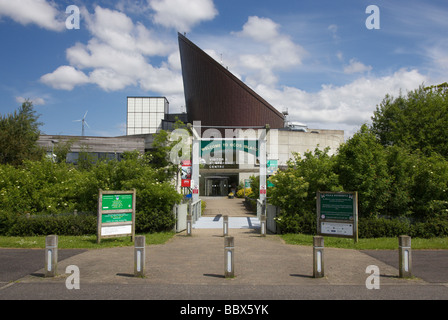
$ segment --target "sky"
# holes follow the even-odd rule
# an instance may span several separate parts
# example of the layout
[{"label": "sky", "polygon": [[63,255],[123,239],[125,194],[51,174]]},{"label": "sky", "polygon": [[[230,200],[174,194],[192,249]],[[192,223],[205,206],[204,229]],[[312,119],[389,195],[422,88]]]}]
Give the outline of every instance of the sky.
[{"label": "sky", "polygon": [[32,101],[43,125],[40,130],[45,134],[64,135],[81,135],[82,127],[79,121],[87,112],[86,136],[118,136],[126,134],[126,97],[131,96],[165,96],[170,101],[170,113],[185,112],[185,106],[177,34],[181,33],[222,64],[281,112],[288,109],[288,120],[307,124],[312,129],[343,129],[347,139],[365,123],[370,123],[373,113],[387,94],[396,97],[420,87],[448,82],[448,2],[444,0],[421,1],[417,0],[275,0],[143,0],[95,1],[73,0],[64,1],[46,0],[0,0],[0,115],[12,113],[27,99]]}]

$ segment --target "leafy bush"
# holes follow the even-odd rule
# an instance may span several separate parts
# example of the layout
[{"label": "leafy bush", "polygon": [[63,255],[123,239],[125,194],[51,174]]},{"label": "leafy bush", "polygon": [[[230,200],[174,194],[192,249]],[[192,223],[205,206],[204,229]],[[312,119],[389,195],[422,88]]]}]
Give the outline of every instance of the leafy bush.
[{"label": "leafy bush", "polygon": [[359,238],[368,238],[391,237],[395,237],[401,235],[409,234],[410,228],[409,222],[397,219],[375,218],[364,218],[358,220],[358,232]]},{"label": "leafy bush", "polygon": [[97,228],[97,219],[96,215],[86,214],[81,214],[76,216],[72,215],[41,216],[33,216],[29,217],[22,215],[14,217],[9,217],[9,225],[6,232],[2,233],[9,236],[31,236],[55,234],[62,235],[69,235],[76,236],[90,234],[96,234]]},{"label": "leafy bush", "polygon": [[423,222],[419,222],[414,224],[409,234],[412,237],[426,238],[443,237],[448,237],[448,219],[437,218],[439,219],[430,220]]},{"label": "leafy bush", "polygon": [[[177,193],[173,185],[169,182],[170,176],[162,169],[153,168],[148,162],[146,156],[141,156],[137,153],[128,153],[122,161],[99,162],[87,170],[63,163],[54,163],[48,160],[36,161],[27,161],[20,167],[5,165],[0,165],[0,207],[2,211],[0,215],[0,234],[45,234],[51,230],[57,234],[96,233],[96,216],[99,189],[108,190],[137,190],[137,204],[136,211],[138,212],[137,229],[151,232],[171,229],[175,222],[172,212],[174,204],[180,202],[182,196]],[[94,215],[95,228],[91,228],[90,218],[84,217],[69,218],[62,215],[67,212],[72,212],[76,209],[80,212],[90,212]],[[79,226],[80,221],[86,224],[85,228]],[[33,217],[26,220],[27,214]],[[35,217],[50,215],[54,217]]]},{"label": "leafy bush", "polygon": [[275,219],[277,226],[281,233],[295,233],[312,234],[316,234],[316,218],[314,214],[310,212],[304,212],[306,213],[291,215],[292,214],[286,215],[281,215]]},{"label": "leafy bush", "polygon": [[244,198],[244,196],[249,197],[251,197],[253,194],[253,192],[251,188],[245,188],[247,189],[242,188],[237,191],[236,196],[238,198]]},{"label": "leafy bush", "polygon": [[328,155],[329,148],[323,151],[316,148],[315,152],[306,152],[303,157],[296,153],[293,158],[288,163],[288,167],[270,178],[275,187],[269,188],[269,202],[274,205],[283,209],[278,217],[277,223],[282,233],[292,232],[313,233],[316,229],[316,190],[340,191],[342,189],[338,183],[338,176],[333,172],[334,162],[334,157]]}]

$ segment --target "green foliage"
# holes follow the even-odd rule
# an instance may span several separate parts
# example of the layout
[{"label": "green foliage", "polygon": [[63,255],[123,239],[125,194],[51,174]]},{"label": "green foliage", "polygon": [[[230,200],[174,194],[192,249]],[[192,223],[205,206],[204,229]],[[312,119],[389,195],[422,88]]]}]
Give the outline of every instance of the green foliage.
[{"label": "green foliage", "polygon": [[418,89],[404,97],[393,99],[388,95],[374,114],[372,126],[363,125],[357,133],[345,143],[341,145],[336,156],[329,157],[327,153],[317,150],[313,154],[307,153],[303,159],[295,155],[286,168],[271,178],[276,187],[269,191],[271,196],[270,202],[283,208],[277,222],[283,232],[315,232],[315,191],[358,191],[359,237],[373,237],[396,236],[404,233],[424,238],[447,235],[448,225],[448,129],[448,83],[438,86]]},{"label": "green foliage", "polygon": [[40,135],[39,126],[42,124],[38,122],[39,115],[37,116],[30,101],[25,101],[19,109],[12,114],[0,116],[0,164],[5,164],[18,165],[22,164],[24,160],[34,160],[42,158],[44,153],[42,149],[38,147],[36,143]]},{"label": "green foliage", "polygon": [[[74,234],[86,232],[92,233],[92,227],[78,228],[78,219],[84,219],[88,222],[90,218],[64,218],[63,214],[74,211],[94,213],[93,221],[96,225],[96,214],[99,189],[108,190],[137,190],[137,223],[137,230],[151,232],[169,230],[175,223],[172,210],[174,204],[180,202],[181,197],[170,182],[165,171],[161,169],[155,169],[149,165],[147,156],[142,156],[138,152],[126,154],[123,161],[98,162],[89,168],[77,168],[72,165],[64,163],[55,163],[46,159],[39,161],[27,161],[20,167],[5,165],[0,166],[0,209],[0,233],[7,234],[34,234],[45,233],[51,230],[58,234]],[[67,227],[70,223],[75,231]],[[43,218],[51,214],[55,217]],[[30,214],[30,219],[26,218]],[[91,224],[85,222],[87,226]]]},{"label": "green foliage", "polygon": [[360,238],[396,237],[405,234],[418,238],[425,238],[444,237],[448,236],[448,220],[443,218],[433,219],[422,222],[411,223],[411,221],[406,219],[392,218],[393,219],[383,218],[373,218],[369,219],[360,219],[358,224]]},{"label": "green foliage", "polygon": [[359,217],[368,217],[376,214],[385,208],[388,200],[388,193],[383,191],[388,190],[391,182],[387,172],[387,158],[384,148],[378,142],[374,134],[370,131],[366,125],[363,125],[360,130],[348,141],[340,147],[336,162],[335,170],[339,176],[339,180],[344,190],[349,191],[358,191],[359,201]]},{"label": "green foliage", "polygon": [[31,217],[21,216],[9,221],[10,225],[8,226],[7,231],[1,233],[10,236],[33,236],[54,234],[78,236],[82,235],[95,234],[97,230],[97,219],[96,215],[89,214],[91,215],[82,214],[77,216],[71,215],[66,215],[46,216],[40,215]]},{"label": "green foliage", "polygon": [[297,153],[294,154],[294,158],[288,162],[288,167],[270,178],[275,187],[269,188],[269,202],[272,204],[282,208],[281,214],[277,219],[277,223],[283,233],[292,232],[302,232],[309,233],[316,229],[315,226],[316,193],[318,190],[327,191],[341,191],[342,189],[338,181],[338,176],[334,171],[334,157],[328,155],[328,148],[323,151],[317,148],[312,152],[306,152],[303,158]]},{"label": "green foliage", "polygon": [[445,157],[448,157],[448,112],[448,83],[442,85],[425,88],[422,86],[418,89],[408,93],[407,97],[401,96],[395,99],[388,95],[377,108],[372,119],[372,130],[378,137],[381,144],[385,146],[394,145],[405,146],[413,151],[419,150],[428,156],[435,151]]}]

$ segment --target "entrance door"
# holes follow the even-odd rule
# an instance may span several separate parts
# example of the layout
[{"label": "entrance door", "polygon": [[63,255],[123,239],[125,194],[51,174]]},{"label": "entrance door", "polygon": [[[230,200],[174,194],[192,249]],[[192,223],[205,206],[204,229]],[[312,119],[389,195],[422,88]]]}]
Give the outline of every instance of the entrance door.
[{"label": "entrance door", "polygon": [[205,177],[205,196],[227,196],[228,192],[229,183],[228,181],[228,177],[212,176],[210,177]]}]

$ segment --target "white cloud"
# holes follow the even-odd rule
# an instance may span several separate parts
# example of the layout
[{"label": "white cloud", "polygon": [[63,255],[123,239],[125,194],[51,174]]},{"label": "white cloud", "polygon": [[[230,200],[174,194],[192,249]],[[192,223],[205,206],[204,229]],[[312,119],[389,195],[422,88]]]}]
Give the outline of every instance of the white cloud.
[{"label": "white cloud", "polygon": [[83,8],[83,17],[85,17],[87,23],[87,27],[95,39],[110,46],[115,49],[128,52],[132,51],[147,55],[159,55],[164,56],[173,50],[173,46],[165,41],[158,38],[155,34],[140,23],[134,24],[131,18],[121,12],[97,6],[94,14],[90,14]]},{"label": "white cloud", "polygon": [[[303,47],[293,42],[289,36],[280,32],[280,25],[268,18],[262,18],[255,16],[251,16],[243,27],[241,31],[232,33],[232,34],[245,39],[245,47],[256,47],[255,53],[242,53],[239,57],[239,64],[236,66],[237,70],[242,70],[247,75],[246,82],[251,85],[258,83],[262,83],[268,85],[273,85],[277,83],[278,79],[275,73],[282,70],[289,70],[292,68],[300,66],[307,53]],[[251,40],[257,44],[250,44]]]},{"label": "white cloud", "polygon": [[402,89],[404,94],[407,90],[413,90],[417,88],[423,83],[428,81],[427,77],[423,75],[417,70],[408,70],[402,69],[389,76],[379,77],[363,77],[343,86],[323,85],[320,91],[315,93],[311,93],[292,87],[285,87],[278,89],[262,85],[256,86],[256,91],[280,111],[284,108],[288,108],[290,120],[295,120],[309,124],[319,124],[328,128],[336,128],[345,129],[352,134],[354,129],[364,123],[369,121],[377,105],[379,105],[387,93],[397,97]]},{"label": "white cloud", "polygon": [[[86,9],[82,7],[82,14],[92,37],[87,44],[79,43],[67,49],[66,56],[70,66],[61,67],[54,72],[43,76],[41,81],[57,89],[71,90],[77,85],[92,83],[107,91],[121,90],[129,86],[139,86],[144,90],[150,91],[165,95],[172,94],[179,94],[183,92],[183,84],[179,73],[180,67],[179,56],[173,53],[177,51],[175,43],[162,40],[160,35],[156,35],[140,23],[135,23],[125,14],[115,10],[107,9],[97,6],[94,13],[90,14]],[[168,57],[168,62],[163,62],[160,67],[154,66],[150,63],[149,58],[154,56]]]},{"label": "white cloud", "polygon": [[262,18],[255,16],[251,16],[243,27],[242,31],[235,33],[243,36],[248,37],[260,42],[275,42],[279,35],[279,31],[280,26],[269,18]]},{"label": "white cloud", "polygon": [[149,6],[156,12],[153,16],[153,21],[158,24],[170,28],[174,28],[180,32],[188,32],[196,25],[203,21],[208,21],[214,19],[218,13],[218,12],[214,5],[213,0],[148,0]]},{"label": "white cloud", "polygon": [[367,66],[360,62],[355,59],[351,59],[349,65],[344,66],[344,73],[348,74],[359,73],[367,72],[372,70],[372,68],[371,66]]},{"label": "white cloud", "polygon": [[446,75],[448,71],[448,40],[439,40],[438,43],[432,45],[425,48],[424,50],[427,61],[426,64],[430,73],[434,79],[439,82],[447,82]]},{"label": "white cloud", "polygon": [[21,96],[17,96],[19,97],[16,97],[16,101],[21,104],[25,102],[26,101],[30,101],[32,102],[34,106],[41,106],[46,104],[46,102],[44,98],[37,97],[31,98],[25,98]]},{"label": "white cloud", "polygon": [[74,86],[85,84],[90,82],[89,78],[81,71],[77,70],[71,66],[62,66],[53,72],[45,75],[41,77],[41,81],[46,84],[56,89],[69,90],[67,91],[73,90]]},{"label": "white cloud", "polygon": [[35,24],[42,28],[53,31],[61,31],[65,29],[65,19],[61,19],[59,10],[55,7],[54,3],[43,0],[0,0],[0,17],[8,17],[20,24],[24,25]]}]

